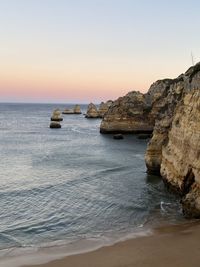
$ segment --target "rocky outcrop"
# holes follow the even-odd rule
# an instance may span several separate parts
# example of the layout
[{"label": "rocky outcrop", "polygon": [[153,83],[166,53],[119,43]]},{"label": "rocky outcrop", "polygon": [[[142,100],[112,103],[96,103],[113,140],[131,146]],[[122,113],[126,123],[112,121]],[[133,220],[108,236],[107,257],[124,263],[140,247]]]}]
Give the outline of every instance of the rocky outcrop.
[{"label": "rocky outcrop", "polygon": [[174,115],[171,128],[168,134],[168,142],[162,149],[161,174],[166,184],[175,191],[184,196],[182,200],[183,210],[184,214],[188,216],[200,217],[200,89],[197,89],[185,94],[182,103],[179,104]]},{"label": "rocky outcrop", "polygon": [[59,109],[57,109],[53,111],[53,113],[51,117],[51,121],[57,121],[58,122],[63,120],[62,116],[61,118],[61,113]]},{"label": "rocky outcrop", "polygon": [[146,163],[148,172],[151,173],[160,174],[160,167],[162,156],[162,147],[167,141],[168,135],[168,131],[171,125],[172,119],[176,105],[181,100],[184,88],[184,83],[183,78],[181,75],[178,79],[172,80],[168,80],[165,84],[164,89],[161,96],[155,99],[152,103],[152,108],[150,112],[150,117],[155,120],[155,124],[154,128],[153,135],[148,145],[146,153],[145,158]]},{"label": "rocky outcrop", "polygon": [[137,92],[129,92],[126,96],[118,98],[110,107],[104,116],[100,128],[101,133],[147,133],[153,130],[152,137],[148,144],[145,157],[147,172],[161,175],[164,182],[170,190],[177,192],[182,198],[183,213],[187,216],[200,218],[200,62],[190,68],[183,74],[174,79],[167,79],[159,80],[151,85],[148,93],[144,94]]},{"label": "rocky outcrop", "polygon": [[112,100],[108,100],[106,103],[102,102],[101,103],[99,107],[98,113],[99,117],[99,118],[103,118],[104,116],[107,112],[110,106],[112,105],[113,101]]},{"label": "rocky outcrop", "polygon": [[126,96],[118,98],[117,100],[112,103],[104,117],[101,123],[100,130],[101,133],[123,133],[144,132],[152,132],[153,128],[153,122],[150,121],[148,116],[149,112],[149,106],[145,95],[137,91],[138,92],[134,91],[127,94]]},{"label": "rocky outcrop", "polygon": [[61,113],[65,115],[71,114],[74,114],[74,110],[72,109],[66,108],[67,109],[63,109],[65,110]]},{"label": "rocky outcrop", "polygon": [[167,92],[170,86],[174,81],[171,79],[162,79],[164,80],[159,80],[152,84],[146,94],[141,94],[143,93],[137,91],[133,91],[124,96],[119,98],[115,101],[114,101],[105,115],[102,121],[100,128],[100,133],[113,133],[117,132],[126,133],[152,133],[156,120],[160,113],[164,109],[162,100],[164,96]]},{"label": "rocky outcrop", "polygon": [[66,115],[71,114],[82,114],[81,110],[80,105],[75,105],[74,107],[70,109],[68,108],[67,108],[61,113]]},{"label": "rocky outcrop", "polygon": [[163,92],[163,96],[161,99],[157,99],[152,107],[152,112],[155,107],[159,105],[159,113],[156,119],[155,127],[153,132],[153,136],[148,145],[145,158],[148,172],[153,173],[160,173],[165,183],[169,189],[178,193],[182,198],[183,213],[187,216],[200,218],[200,63],[189,69],[186,73],[171,81],[169,86],[166,91]]},{"label": "rocky outcrop", "polygon": [[74,114],[81,114],[82,113],[81,110],[80,105],[75,105],[73,110]]},{"label": "rocky outcrop", "polygon": [[99,116],[99,114],[96,106],[92,103],[91,102],[88,106],[86,115],[84,116],[87,118],[98,118]]}]

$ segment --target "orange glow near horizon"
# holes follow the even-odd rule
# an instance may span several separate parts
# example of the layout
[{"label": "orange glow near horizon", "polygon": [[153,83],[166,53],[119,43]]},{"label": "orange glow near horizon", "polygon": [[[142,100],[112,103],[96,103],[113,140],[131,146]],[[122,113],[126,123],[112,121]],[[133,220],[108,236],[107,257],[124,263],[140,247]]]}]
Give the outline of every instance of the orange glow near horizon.
[{"label": "orange glow near horizon", "polygon": [[[109,99],[113,100],[133,90],[138,90],[145,93],[152,83],[159,79],[168,78],[175,78],[191,66],[191,49],[194,55],[194,60],[196,64],[200,54],[200,38],[197,33],[199,29],[199,1],[192,4],[188,1],[182,1],[181,5],[174,0],[170,4],[166,1],[132,1],[107,1],[103,0],[97,1],[88,0],[84,1],[49,1],[23,0],[17,1],[12,0],[8,1],[1,1],[0,16],[0,36],[1,40],[0,55],[0,102],[64,102],[68,101],[82,103],[105,101]],[[187,10],[187,20],[184,19]]]},{"label": "orange glow near horizon", "polygon": [[113,71],[109,73],[103,72],[101,75],[93,71],[93,73],[72,71],[67,73],[53,73],[49,71],[34,71],[31,69],[24,69],[20,68],[11,70],[4,69],[4,73],[0,78],[0,99],[12,97],[14,99],[33,99],[33,101],[47,101],[45,100],[53,101],[66,102],[67,100],[72,101],[86,102],[105,101],[109,99],[115,99],[127,93],[132,90],[141,88],[147,89],[147,85],[142,85],[140,84],[134,86],[137,88],[131,88],[133,83],[130,79],[131,74],[127,73],[121,74]]}]

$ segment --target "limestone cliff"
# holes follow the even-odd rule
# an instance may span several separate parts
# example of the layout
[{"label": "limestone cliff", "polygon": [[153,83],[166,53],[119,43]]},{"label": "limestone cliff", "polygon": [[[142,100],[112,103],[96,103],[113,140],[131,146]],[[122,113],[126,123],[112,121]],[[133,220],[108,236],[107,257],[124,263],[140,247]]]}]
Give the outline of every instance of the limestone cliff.
[{"label": "limestone cliff", "polygon": [[152,139],[151,140],[148,145],[145,158],[148,171],[151,173],[160,173],[169,189],[175,191],[182,196],[182,203],[184,215],[200,218],[200,63],[190,68],[185,74],[184,74],[173,80],[165,95],[161,101],[163,106],[158,117],[157,117]]},{"label": "limestone cliff", "polygon": [[152,137],[147,147],[145,158],[147,169],[149,173],[161,174],[165,183],[170,189],[179,193],[182,197],[182,201],[183,211],[185,215],[200,218],[200,62],[190,68],[183,74],[174,79],[168,79],[160,80],[152,84],[147,94],[136,92],[129,92],[126,96],[118,98],[110,107],[103,118],[100,128],[101,133],[128,132],[128,133],[145,132],[149,132],[153,131]]},{"label": "limestone cliff", "polygon": [[168,134],[168,142],[162,149],[161,175],[168,186],[179,193],[184,196],[182,202],[183,206],[183,210],[186,215],[191,215],[195,217],[200,217],[200,89],[195,89],[185,95],[182,102],[178,106],[175,111],[175,114],[172,121],[172,126]]}]

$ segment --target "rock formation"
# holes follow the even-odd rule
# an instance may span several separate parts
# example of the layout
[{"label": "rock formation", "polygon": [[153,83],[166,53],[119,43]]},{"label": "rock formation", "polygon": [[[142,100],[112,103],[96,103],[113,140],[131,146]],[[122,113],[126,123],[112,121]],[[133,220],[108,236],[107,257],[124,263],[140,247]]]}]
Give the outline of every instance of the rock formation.
[{"label": "rock formation", "polygon": [[56,121],[53,121],[51,122],[49,127],[52,128],[61,128],[61,124],[60,123]]},{"label": "rock formation", "polygon": [[182,200],[183,208],[183,212],[188,216],[200,217],[200,89],[196,89],[186,94],[181,102],[177,107],[172,122],[171,130],[168,133],[168,141],[166,145],[162,147],[161,175],[168,186],[179,193],[184,196]]},{"label": "rock formation", "polygon": [[80,105],[75,105],[73,110],[74,114],[81,114],[82,113],[81,110]]},{"label": "rock formation", "polygon": [[98,118],[99,116],[97,108],[93,103],[90,103],[88,106],[86,115],[84,116],[87,118]]},{"label": "rock formation", "polygon": [[119,98],[111,104],[101,123],[100,130],[101,133],[122,133],[153,132],[153,123],[149,119],[148,115],[149,111],[148,110],[148,104],[145,95],[139,92],[134,91],[129,93],[125,96]]},{"label": "rock formation", "polygon": [[[153,136],[148,145],[145,158],[148,172],[153,173],[160,173],[165,183],[169,189],[176,192],[182,196],[182,201],[183,211],[186,216],[200,217],[200,62],[198,64],[190,68],[186,73],[171,81],[170,84],[163,93],[162,98],[156,100],[154,105],[158,106],[162,106],[156,119],[155,127],[153,132]],[[153,111],[155,106],[151,107]]]},{"label": "rock formation", "polygon": [[108,110],[109,107],[105,104],[107,103],[101,102],[100,106],[99,107],[98,114],[100,118],[104,118],[103,117]]},{"label": "rock formation", "polygon": [[187,70],[186,73],[182,74],[175,79],[166,79],[160,80],[152,84],[147,94],[136,92],[129,92],[126,96],[118,98],[110,107],[103,118],[100,128],[101,133],[121,133],[125,132],[132,133],[147,133],[153,130],[152,137],[147,147],[145,158],[148,173],[160,174],[168,188],[176,192],[182,196],[182,201],[183,213],[187,216],[200,218],[200,62]]},{"label": "rock formation", "polygon": [[65,115],[70,114],[74,114],[74,110],[73,109],[69,109],[67,108],[61,113]]},{"label": "rock formation", "polygon": [[51,117],[51,121],[57,121],[58,122],[63,120],[62,116],[61,118],[61,113],[59,109],[57,109],[53,111],[53,113]]},{"label": "rock formation", "polygon": [[75,105],[74,107],[70,109],[68,108],[65,109],[65,110],[61,113],[65,115],[72,114],[81,114],[82,113],[81,110],[80,105]]},{"label": "rock formation", "polygon": [[99,114],[99,118],[103,118],[104,116],[107,112],[110,106],[112,105],[113,101],[112,100],[108,100],[106,103],[102,102],[101,103],[99,107],[98,114]]}]

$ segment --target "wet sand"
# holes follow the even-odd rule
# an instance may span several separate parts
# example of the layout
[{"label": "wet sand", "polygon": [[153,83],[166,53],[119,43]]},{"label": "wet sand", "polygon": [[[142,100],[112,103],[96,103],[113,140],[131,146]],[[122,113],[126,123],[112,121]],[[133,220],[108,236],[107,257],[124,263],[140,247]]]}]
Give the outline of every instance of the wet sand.
[{"label": "wet sand", "polygon": [[42,265],[33,265],[30,267],[105,267],[200,267],[200,222],[196,222],[180,226],[171,226],[155,229],[155,233],[153,235],[124,241],[111,246],[101,248],[95,251],[66,257],[62,259],[53,261]]}]

